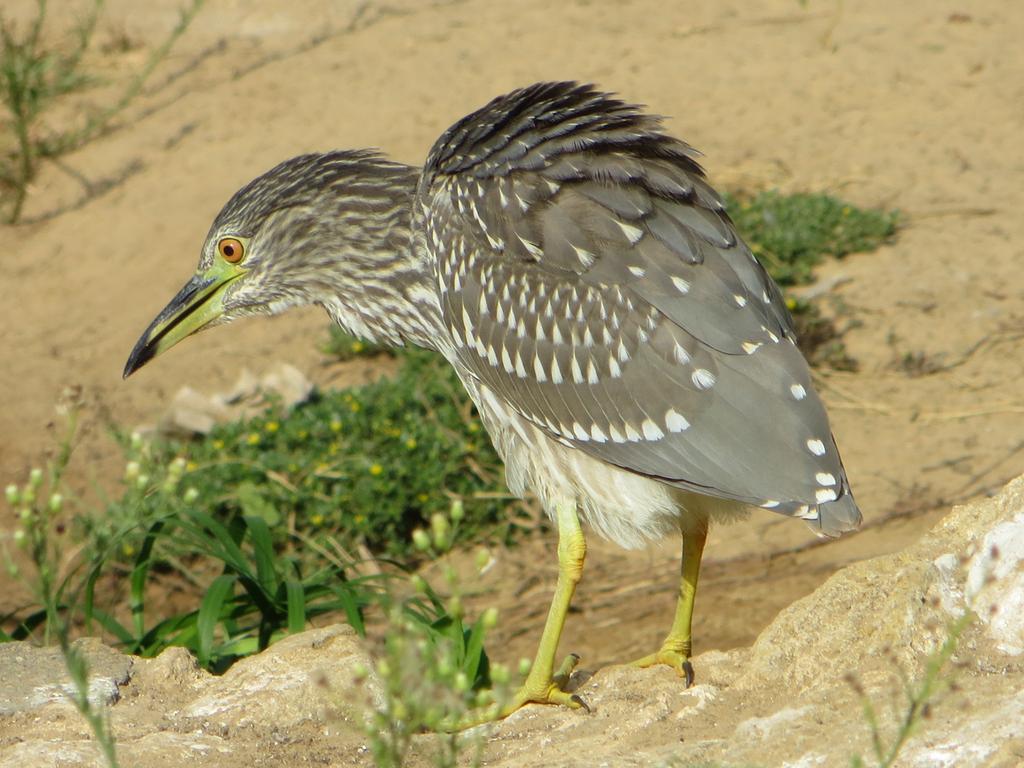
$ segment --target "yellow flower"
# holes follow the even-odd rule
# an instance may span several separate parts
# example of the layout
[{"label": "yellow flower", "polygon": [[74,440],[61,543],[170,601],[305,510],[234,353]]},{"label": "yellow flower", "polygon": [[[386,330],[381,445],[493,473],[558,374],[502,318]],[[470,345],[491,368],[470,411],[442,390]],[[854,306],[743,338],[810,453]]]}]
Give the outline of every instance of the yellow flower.
[{"label": "yellow flower", "polygon": [[426,503],[429,499],[429,495],[426,493],[421,493],[417,495],[417,500],[421,503]]},{"label": "yellow flower", "polygon": [[216,450],[221,450],[224,448],[224,444],[223,440],[219,439],[215,439],[212,443],[212,447]]},{"label": "yellow flower", "polygon": [[310,518],[310,522],[315,526],[319,526],[323,524],[324,520],[324,516],[318,513],[314,513]]},{"label": "yellow flower", "polygon": [[374,463],[369,469],[370,473],[375,476],[380,476],[383,472],[383,467],[379,464]]},{"label": "yellow flower", "polygon": [[787,298],[785,303],[787,308],[791,311],[795,310],[797,303],[795,299],[791,298]]},{"label": "yellow flower", "polygon": [[406,447],[411,450],[417,448],[417,441],[413,438],[408,438],[405,443]]},{"label": "yellow flower", "polygon": [[260,440],[260,434],[253,432],[248,435],[246,441],[250,445],[255,445],[259,444]]},{"label": "yellow flower", "polygon": [[360,514],[356,514],[354,517],[354,522],[357,524],[362,524],[366,519],[364,515]]},{"label": "yellow flower", "polygon": [[363,343],[358,340],[354,340],[351,346],[352,353],[357,353],[361,352],[365,348]]},{"label": "yellow flower", "polygon": [[336,433],[341,431],[342,424],[339,420],[335,419],[330,422],[330,429]]},{"label": "yellow flower", "polygon": [[189,460],[185,466],[187,471],[191,472],[196,470],[198,468],[198,464],[194,461]]},{"label": "yellow flower", "polygon": [[279,423],[276,421],[269,421],[265,426],[265,430],[270,433],[274,433],[278,431],[279,427]]},{"label": "yellow flower", "polygon": [[470,422],[468,426],[468,431],[473,434],[479,431],[479,424],[476,422]]},{"label": "yellow flower", "polygon": [[361,410],[361,406],[357,401],[352,401],[350,405],[350,409],[353,413],[357,413]]},{"label": "yellow flower", "polygon": [[308,431],[304,429],[301,429],[297,434],[298,438],[301,439],[306,439],[308,436]]}]

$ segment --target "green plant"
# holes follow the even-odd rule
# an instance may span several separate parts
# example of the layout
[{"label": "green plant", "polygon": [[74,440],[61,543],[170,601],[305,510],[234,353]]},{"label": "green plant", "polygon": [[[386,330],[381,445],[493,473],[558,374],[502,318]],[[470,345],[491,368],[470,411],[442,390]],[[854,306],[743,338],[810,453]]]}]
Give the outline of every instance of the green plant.
[{"label": "green plant", "polygon": [[[483,707],[499,708],[507,696],[508,670],[500,664],[491,665],[484,648],[485,634],[497,624],[497,609],[488,608],[470,625],[465,621],[459,579],[450,564],[442,568],[447,598],[442,598],[422,576],[410,577],[413,597],[392,602],[388,612],[388,625],[374,669],[380,685],[380,704],[372,706],[365,727],[372,757],[379,768],[398,768],[405,765],[414,735],[427,731],[434,733],[432,759],[437,768],[454,768],[468,740],[449,731],[473,710]],[[418,528],[413,535],[414,547],[434,560],[449,552],[464,514],[460,502],[453,503],[449,515],[432,515],[429,532]],[[479,765],[481,742],[477,739],[471,765]]]},{"label": "green plant", "polygon": [[[176,483],[163,481],[165,509],[144,521],[123,527],[109,536],[102,547],[84,548],[56,585],[52,576],[54,554],[36,552],[37,545],[29,544],[34,563],[38,563],[36,577],[42,608],[24,614],[4,639],[31,639],[40,629],[44,643],[63,635],[74,620],[80,622],[88,633],[96,623],[127,652],[152,658],[170,646],[184,646],[193,652],[201,665],[212,671],[224,671],[235,659],[264,649],[284,634],[302,631],[310,619],[326,614],[343,615],[359,634],[364,634],[363,612],[367,605],[377,601],[383,577],[348,577],[349,562],[340,554],[316,546],[318,557],[300,561],[294,550],[281,552],[274,544],[266,520],[255,516],[239,516],[225,523],[190,506],[195,496],[186,489],[173,498]],[[220,570],[212,579],[193,578],[203,585],[203,596],[197,609],[169,616],[149,600],[153,573]],[[100,606],[97,592],[129,553],[134,553],[128,573],[127,618]],[[137,476],[137,496],[155,492],[148,477]],[[40,540],[39,525],[33,524],[27,536],[19,537],[19,542]]]},{"label": "green plant", "polygon": [[35,176],[40,158],[57,156],[77,147],[106,130],[112,122],[139,94],[155,68],[166,56],[201,8],[204,0],[193,0],[181,11],[179,22],[150,54],[143,66],[131,79],[112,103],[91,112],[81,125],[46,137],[37,136],[37,119],[55,100],[92,82],[94,78],[83,71],[83,59],[92,41],[105,0],[94,0],[85,16],[71,27],[71,44],[66,51],[51,49],[43,42],[48,10],[47,0],[36,0],[35,14],[24,33],[20,36],[9,21],[0,14],[0,98],[7,110],[10,129],[14,135],[15,148],[11,156],[0,160],[0,184],[14,190],[7,216],[10,223],[16,223],[21,215],[29,184]]},{"label": "green plant", "polygon": [[[904,746],[928,716],[937,698],[952,687],[952,682],[947,673],[947,666],[955,653],[964,632],[972,619],[971,612],[966,612],[948,626],[945,638],[939,648],[928,657],[921,678],[911,681],[900,671],[900,675],[905,703],[902,713],[898,715],[895,731],[891,736],[887,736],[876,708],[854,676],[848,676],[847,681],[861,697],[863,715],[870,731],[874,764],[880,768],[890,768],[895,762]],[[856,755],[851,760],[852,768],[865,768],[868,764],[861,755]]]},{"label": "green plant", "polygon": [[[88,664],[78,648],[71,643],[71,619],[67,611],[68,604],[76,602],[80,593],[75,587],[77,567],[67,565],[64,550],[66,529],[63,519],[65,501],[62,478],[70,458],[78,419],[77,394],[72,393],[60,407],[66,418],[66,430],[55,459],[48,463],[46,471],[35,467],[24,486],[8,485],[5,492],[7,502],[17,510],[18,526],[13,537],[17,546],[27,552],[30,572],[25,574],[8,556],[8,571],[15,576],[21,576],[31,588],[41,608],[37,613],[38,619],[44,626],[44,641],[59,643],[72,686],[69,698],[91,729],[109,768],[118,768],[115,744],[106,710],[93,704],[89,697],[90,688]],[[8,634],[0,628],[0,641],[19,639],[19,633]]]},{"label": "green plant", "polygon": [[[63,472],[70,458],[78,409],[69,409],[67,433],[47,473],[34,469],[24,487],[8,486],[7,501],[17,512],[20,525],[12,538],[28,555],[32,567],[29,573],[9,562],[9,571],[30,586],[36,602],[4,620],[13,624],[10,631],[0,630],[0,640],[40,639],[45,643],[60,642],[67,652],[70,628],[79,624],[89,631],[95,622],[128,652],[153,657],[172,644],[189,648],[206,669],[222,670],[239,657],[262,650],[283,634],[303,630],[309,619],[326,614],[342,614],[361,635],[365,632],[361,613],[369,603],[377,601],[381,577],[347,578],[352,564],[338,551],[305,541],[320,554],[312,567],[295,555],[299,548],[279,552],[263,517],[242,515],[224,523],[193,507],[196,492],[181,485],[185,462],[174,458],[157,479],[140,473],[137,462],[129,462],[123,505],[140,505],[145,498],[159,496],[162,507],[120,522],[104,536],[66,554],[67,527],[64,516]],[[205,569],[221,571],[205,587],[199,608],[181,614],[156,616],[148,596],[153,574]],[[129,559],[128,617],[123,621],[100,605],[96,591]]]},{"label": "green plant", "polygon": [[381,354],[394,355],[395,351],[390,348],[356,338],[346,333],[337,325],[332,323],[328,328],[328,337],[320,346],[321,351],[339,361],[346,361],[357,358]]},{"label": "green plant", "polygon": [[[369,577],[349,578],[343,564],[329,561],[307,569],[293,553],[276,552],[265,519],[244,515],[225,524],[196,509],[165,516],[150,526],[130,574],[130,623],[122,623],[112,614],[95,607],[95,587],[107,564],[100,562],[89,572],[83,609],[86,620],[96,620],[127,652],[151,658],[170,646],[184,646],[194,653],[200,665],[214,672],[223,671],[237,659],[263,650],[285,634],[302,632],[313,617],[340,613],[359,634],[364,634],[363,611],[376,597],[380,579]],[[221,571],[205,588],[198,609],[146,623],[146,588],[151,570],[165,566],[159,554],[160,544],[169,545],[174,552],[190,552],[192,558],[215,563]]]},{"label": "green plant", "polygon": [[776,191],[766,191],[749,198],[725,196],[727,208],[738,230],[775,280],[784,287],[810,282],[813,269],[827,254],[840,258],[851,253],[874,250],[895,235],[899,220],[898,212],[859,209],[829,195],[810,193],[784,195]]},{"label": "green plant", "polygon": [[136,476],[145,476],[156,490],[142,495],[128,493],[112,503],[104,516],[81,519],[81,528],[92,540],[103,541],[112,526],[157,515],[169,502],[161,488],[176,456],[182,458],[181,486],[193,489],[194,505],[225,521],[240,515],[262,517],[270,526],[275,543],[283,543],[292,530],[316,539],[334,535],[350,551],[364,543],[371,551],[392,557],[409,558],[411,532],[458,499],[465,503],[468,518],[459,533],[466,540],[494,530],[503,537],[509,530],[509,507],[520,504],[504,488],[500,463],[455,373],[432,353],[416,350],[403,353],[401,366],[394,377],[345,391],[324,393],[287,413],[273,402],[259,417],[217,427],[206,437],[192,441],[155,441],[134,446],[123,437]]},{"label": "green plant", "polygon": [[[752,196],[724,196],[728,211],[738,230],[769,273],[784,288],[812,281],[814,267],[828,255],[842,257],[853,252],[873,250],[894,237],[899,223],[899,212],[859,209],[828,195],[805,193],[783,195],[776,191],[765,191]],[[840,370],[856,370],[857,362],[848,354],[834,323],[823,315],[817,303],[788,297],[787,305],[793,317],[801,350],[812,364]]]}]

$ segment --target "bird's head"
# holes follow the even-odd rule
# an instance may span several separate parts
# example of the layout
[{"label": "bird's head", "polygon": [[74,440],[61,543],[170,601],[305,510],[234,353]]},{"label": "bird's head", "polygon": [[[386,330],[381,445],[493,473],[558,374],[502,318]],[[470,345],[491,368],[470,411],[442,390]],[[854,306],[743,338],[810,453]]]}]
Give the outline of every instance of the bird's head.
[{"label": "bird's head", "polygon": [[240,189],[219,212],[204,242],[197,271],[140,336],[124,367],[124,378],[195,332],[248,315],[275,314],[295,305],[318,303],[327,306],[349,293],[359,297],[359,287],[408,246],[410,207],[417,177],[414,169],[387,161],[373,152],[353,151],[300,156],[284,162]]}]

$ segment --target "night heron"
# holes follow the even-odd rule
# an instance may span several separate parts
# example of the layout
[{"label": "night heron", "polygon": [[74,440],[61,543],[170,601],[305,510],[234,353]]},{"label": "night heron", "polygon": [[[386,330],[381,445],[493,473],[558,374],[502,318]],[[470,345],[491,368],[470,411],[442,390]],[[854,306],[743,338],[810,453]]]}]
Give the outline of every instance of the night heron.
[{"label": "night heron", "polygon": [[515,494],[535,493],[558,528],[558,580],[533,667],[505,713],[529,702],[583,704],[563,687],[573,661],[555,672],[554,659],[570,601],[582,572],[586,546],[578,517],[612,541],[632,548],[676,530],[683,534],[681,586],[673,625],[660,649],[636,662],[642,666],[666,663],[691,683],[691,616],[708,522],[736,518],[755,506],[804,520],[820,535],[834,536],[857,527],[861,518],[780,290],[743,243],[687,144],[664,133],[659,119],[586,85],[544,82],[500,97],[452,126],[434,145],[422,170],[390,162],[371,151],[348,151],[306,155],[283,162],[236,193],[217,216],[203,246],[198,271],[142,335],[125,366],[125,376],[198,330],[251,314],[275,314],[295,305],[318,304],[350,334],[398,345],[409,343],[436,350],[457,370],[506,466],[508,485]]}]

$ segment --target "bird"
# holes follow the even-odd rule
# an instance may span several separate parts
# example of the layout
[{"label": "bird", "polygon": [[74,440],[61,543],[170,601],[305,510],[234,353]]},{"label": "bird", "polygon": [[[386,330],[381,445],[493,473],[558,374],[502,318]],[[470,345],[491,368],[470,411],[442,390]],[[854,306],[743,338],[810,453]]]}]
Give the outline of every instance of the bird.
[{"label": "bird", "polygon": [[568,684],[577,656],[555,666],[557,648],[587,552],[581,521],[607,540],[632,549],[674,533],[681,534],[680,586],[673,622],[660,648],[634,662],[639,667],[666,665],[692,685],[692,617],[708,524],[740,520],[759,508],[802,520],[821,536],[834,537],[859,527],[862,517],[780,289],[745,244],[699,162],[698,150],[667,132],[661,118],[589,84],[545,81],[501,95],[452,125],[432,146],[421,169],[393,162],[374,150],[340,150],[302,155],[282,162],[235,193],[215,218],[203,244],[197,271],[142,334],[126,362],[124,378],[192,333],[250,315],[275,314],[299,305],[319,305],[348,333],[379,343],[434,349],[456,370],[504,464],[510,491],[536,497],[557,528],[558,575],[533,664],[522,685],[494,715],[504,716],[529,703],[587,706]]}]

